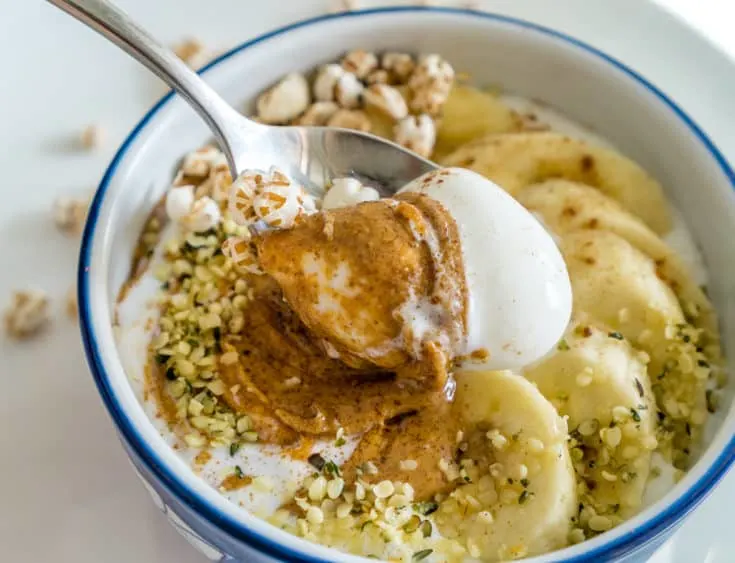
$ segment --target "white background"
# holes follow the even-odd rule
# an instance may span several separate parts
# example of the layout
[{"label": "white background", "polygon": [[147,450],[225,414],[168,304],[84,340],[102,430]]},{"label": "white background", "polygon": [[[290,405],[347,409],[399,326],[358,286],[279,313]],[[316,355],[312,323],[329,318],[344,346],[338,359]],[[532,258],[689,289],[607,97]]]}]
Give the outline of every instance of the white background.
[{"label": "white background", "polygon": [[[49,291],[55,299],[55,319],[48,331],[35,340],[18,344],[0,335],[0,558],[9,562],[193,563],[202,561],[153,506],[128,465],[91,380],[82,353],[76,323],[64,316],[63,297],[74,281],[78,240],[58,235],[50,217],[50,203],[57,194],[85,194],[93,189],[123,136],[165,90],[161,84],[129,58],[41,0],[0,0],[0,283],[0,306],[4,306],[12,288],[36,285]],[[728,123],[706,100],[715,95],[735,101],[735,67],[642,0],[486,0],[481,6],[550,25],[593,43],[642,71],[687,108],[735,161],[732,115]],[[226,49],[261,32],[301,18],[326,12],[331,2],[320,0],[122,0],[118,2],[163,41],[173,42],[185,36],[196,36],[213,49]],[[728,538],[727,519],[735,493],[735,478],[732,474],[686,525],[673,544],[656,558],[656,563],[734,562],[735,540]],[[707,34],[708,39],[735,55],[735,42],[727,0],[661,0]],[[100,122],[106,131],[106,145],[94,154],[77,153],[70,145],[78,131],[89,122]]]}]

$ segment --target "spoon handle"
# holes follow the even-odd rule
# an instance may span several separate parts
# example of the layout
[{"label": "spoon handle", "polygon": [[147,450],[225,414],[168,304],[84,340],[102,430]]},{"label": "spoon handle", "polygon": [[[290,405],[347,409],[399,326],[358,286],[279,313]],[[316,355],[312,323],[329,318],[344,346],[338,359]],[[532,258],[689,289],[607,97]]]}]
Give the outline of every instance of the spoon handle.
[{"label": "spoon handle", "polygon": [[234,156],[243,147],[233,146],[248,130],[255,135],[264,127],[247,119],[229,105],[207,84],[169,49],[162,45],[146,31],[129,18],[127,14],[106,0],[47,0],[52,4],[61,9],[107,38],[147,67],[177,92],[194,108],[210,127],[227,156],[233,177],[238,173]]}]

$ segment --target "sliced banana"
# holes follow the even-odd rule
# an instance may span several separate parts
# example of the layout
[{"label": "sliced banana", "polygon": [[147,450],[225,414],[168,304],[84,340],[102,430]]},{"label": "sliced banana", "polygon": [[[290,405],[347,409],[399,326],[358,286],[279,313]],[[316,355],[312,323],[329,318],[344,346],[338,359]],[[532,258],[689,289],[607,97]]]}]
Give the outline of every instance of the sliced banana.
[{"label": "sliced banana", "polygon": [[[444,535],[451,538],[465,537],[471,556],[488,561],[507,560],[524,554],[531,555],[551,551],[566,545],[571,521],[577,510],[575,479],[567,447],[567,425],[535,386],[521,376],[508,372],[473,372],[458,373],[455,407],[469,430],[464,434],[469,457],[477,462],[466,467],[461,461],[460,466],[471,482],[459,487],[442,502],[436,516],[437,524]],[[456,518],[459,511],[463,518]]]},{"label": "sliced banana", "polygon": [[442,108],[442,119],[438,127],[435,159],[445,156],[462,145],[477,138],[490,134],[503,133],[518,130],[518,120],[512,109],[500,100],[498,96],[469,86],[458,84],[453,87],[447,100]]},{"label": "sliced banana", "polygon": [[573,289],[573,310],[586,314],[630,339],[637,346],[650,353],[657,364],[664,360],[667,343],[667,327],[685,324],[685,318],[674,293],[657,275],[654,262],[618,235],[607,231],[580,230],[563,235],[561,245]]},{"label": "sliced banana", "polygon": [[614,233],[606,231],[580,230],[563,236],[561,244],[573,290],[573,310],[577,315],[584,314],[603,326],[609,327],[617,337],[623,337],[650,355],[648,371],[659,408],[662,412],[666,442],[673,442],[675,463],[684,466],[686,461],[675,457],[688,457],[690,441],[696,438],[707,417],[706,390],[711,368],[703,350],[699,347],[701,332],[687,322],[673,290],[658,277],[654,261]]},{"label": "sliced banana", "polygon": [[464,145],[443,160],[443,165],[469,168],[493,180],[514,196],[526,186],[552,178],[562,178],[589,184],[618,201],[627,209],[639,217],[658,234],[666,233],[671,228],[671,218],[661,186],[636,163],[615,151],[552,132],[529,132],[486,136]]},{"label": "sliced banana", "polygon": [[656,407],[644,361],[628,342],[606,329],[583,323],[572,327],[556,352],[546,359],[524,370],[524,375],[538,387],[542,394],[554,404],[561,415],[567,416],[572,438],[570,445],[573,463],[584,492],[581,499],[584,505],[592,507],[597,515],[606,515],[615,521],[629,517],[640,507],[649,472],[652,450],[656,448]]},{"label": "sliced banana", "polygon": [[590,186],[570,181],[556,179],[526,187],[519,192],[515,198],[529,210],[539,214],[548,228],[558,236],[582,229],[593,229],[610,231],[623,238],[654,261],[658,276],[671,287],[678,297],[683,310],[691,317],[694,325],[705,330],[713,343],[719,343],[717,317],[714,308],[678,255],[657,235],[638,218],[625,209],[616,201]]}]

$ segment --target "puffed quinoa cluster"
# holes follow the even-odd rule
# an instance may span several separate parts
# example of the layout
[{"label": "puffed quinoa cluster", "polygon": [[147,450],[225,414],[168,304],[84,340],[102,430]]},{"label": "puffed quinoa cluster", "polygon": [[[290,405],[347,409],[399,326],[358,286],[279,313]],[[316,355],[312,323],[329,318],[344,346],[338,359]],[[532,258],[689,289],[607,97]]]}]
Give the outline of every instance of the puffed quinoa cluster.
[{"label": "puffed quinoa cluster", "polygon": [[389,52],[380,55],[362,50],[355,50],[346,54],[340,62],[327,64],[318,69],[310,83],[304,75],[292,72],[259,97],[256,104],[257,119],[266,123],[342,127],[368,132],[378,130],[377,121],[387,121],[393,130],[387,135],[393,140],[425,157],[431,156],[436,140],[437,119],[441,117],[442,107],[447,100],[455,78],[454,70],[448,62],[435,53],[416,58],[406,53]]}]

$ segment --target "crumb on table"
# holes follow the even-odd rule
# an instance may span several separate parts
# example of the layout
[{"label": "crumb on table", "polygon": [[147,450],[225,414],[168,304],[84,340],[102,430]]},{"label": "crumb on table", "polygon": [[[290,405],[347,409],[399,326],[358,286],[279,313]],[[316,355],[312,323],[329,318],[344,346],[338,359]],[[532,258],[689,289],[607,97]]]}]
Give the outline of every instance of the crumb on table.
[{"label": "crumb on table", "polygon": [[174,53],[185,63],[192,69],[197,69],[204,65],[207,61],[207,53],[204,44],[196,38],[187,38],[173,45]]},{"label": "crumb on table", "polygon": [[86,126],[79,135],[79,143],[82,148],[86,150],[92,150],[98,148],[103,144],[104,136],[104,130],[98,125],[93,123]]},{"label": "crumb on table", "polygon": [[14,292],[11,303],[6,310],[4,318],[7,332],[12,338],[21,339],[32,337],[50,323],[49,309],[49,299],[45,291],[34,289],[29,290],[19,290]]},{"label": "crumb on table", "polygon": [[53,213],[54,221],[58,229],[68,234],[77,235],[81,233],[83,229],[89,205],[89,198],[61,196],[54,201],[53,208]]}]

